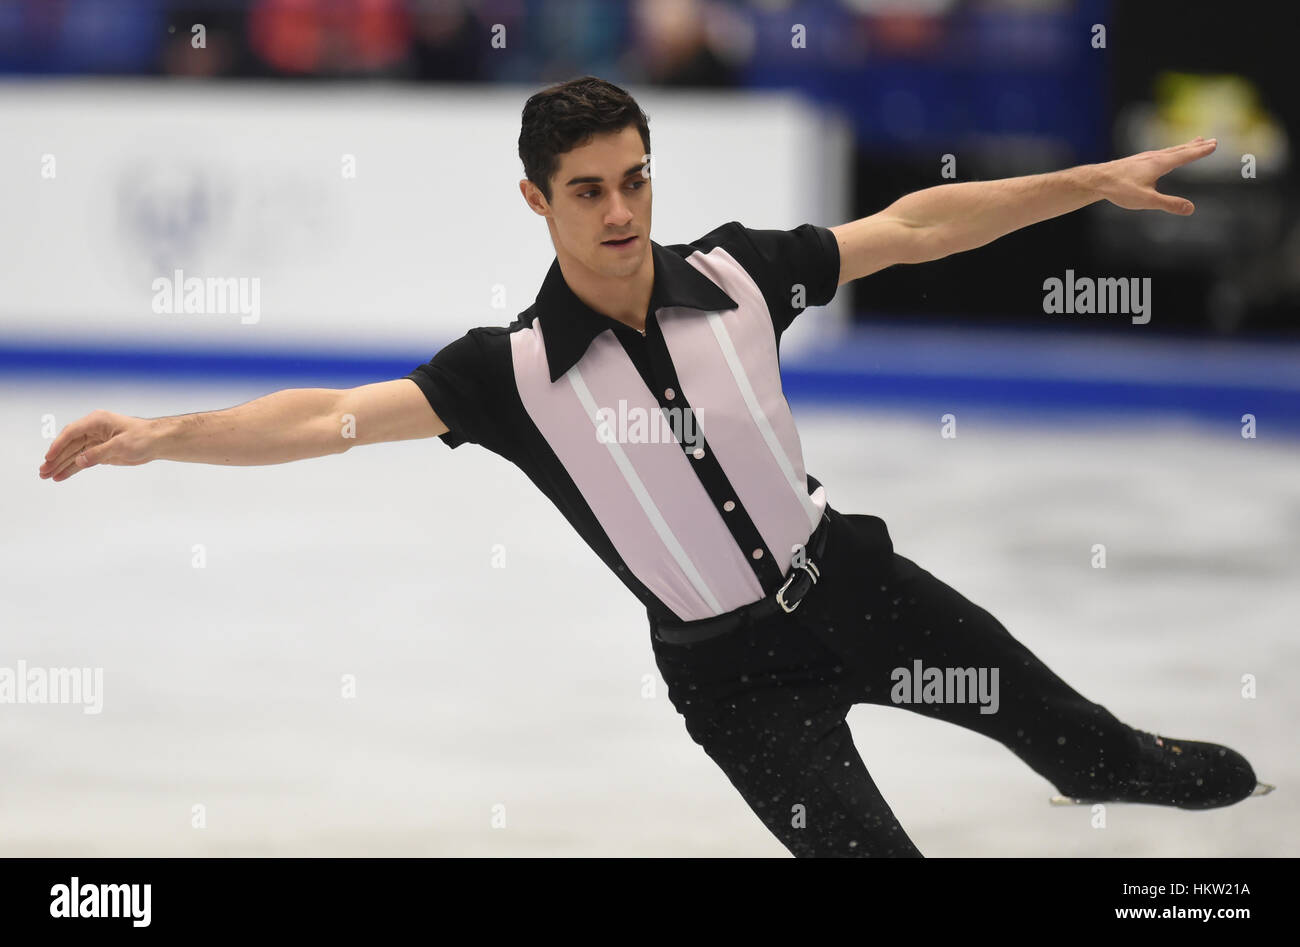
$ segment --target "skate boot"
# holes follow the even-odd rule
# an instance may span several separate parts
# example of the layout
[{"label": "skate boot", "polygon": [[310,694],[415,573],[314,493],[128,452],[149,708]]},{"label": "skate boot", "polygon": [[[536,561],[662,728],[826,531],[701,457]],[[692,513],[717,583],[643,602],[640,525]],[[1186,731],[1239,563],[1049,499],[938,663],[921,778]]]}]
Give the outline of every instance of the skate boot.
[{"label": "skate boot", "polygon": [[1263,795],[1273,790],[1273,786],[1258,782],[1250,764],[1240,753],[1221,745],[1163,737],[1135,729],[1138,754],[1134,765],[1101,785],[1061,788],[1062,795],[1051,799],[1053,804],[1135,803],[1171,806],[1186,809],[1207,809],[1231,805],[1253,795]]}]

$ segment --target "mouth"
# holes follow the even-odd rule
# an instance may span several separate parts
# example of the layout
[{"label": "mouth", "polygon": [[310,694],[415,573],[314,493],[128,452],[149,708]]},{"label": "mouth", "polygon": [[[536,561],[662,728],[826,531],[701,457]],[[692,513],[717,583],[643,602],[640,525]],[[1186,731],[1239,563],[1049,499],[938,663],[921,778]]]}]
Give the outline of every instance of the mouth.
[{"label": "mouth", "polygon": [[635,234],[628,237],[616,240],[606,240],[601,245],[618,249],[632,246],[638,238]]}]

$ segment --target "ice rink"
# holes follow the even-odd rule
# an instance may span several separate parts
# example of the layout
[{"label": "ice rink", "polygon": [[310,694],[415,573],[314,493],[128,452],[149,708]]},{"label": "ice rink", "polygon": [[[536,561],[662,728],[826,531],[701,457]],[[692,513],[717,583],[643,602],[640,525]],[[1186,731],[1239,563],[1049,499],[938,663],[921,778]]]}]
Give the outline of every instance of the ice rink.
[{"label": "ice rink", "polygon": [[[71,705],[6,705],[0,713],[0,852],[28,856],[258,855],[787,856],[683,728],[653,662],[643,610],[514,467],[472,444],[452,451],[434,440],[383,444],[285,466],[233,468],[173,463],[89,469],[60,484],[38,479],[46,414],[60,427],[98,407],[146,418],[226,407],[290,384],[144,385],[116,382],[9,384],[2,401],[4,517],[0,666],[103,668],[102,713]],[[1212,812],[1112,805],[1099,829],[1087,809],[1050,807],[1053,788],[996,742],[898,709],[857,706],[848,719],[869,772],[926,856],[1294,856],[1300,853],[1296,605],[1300,579],[1300,488],[1297,443],[1164,418],[1103,422],[1060,416],[959,415],[957,438],[941,439],[937,416],[797,407],[808,470],[825,484],[833,507],[883,516],[900,551],[989,610],[1068,682],[1130,724],[1167,735],[1226,743],[1244,753],[1276,793]],[[1095,543],[1106,545],[1106,569],[1092,568]],[[1257,678],[1257,697],[1241,696],[1246,674]]]}]

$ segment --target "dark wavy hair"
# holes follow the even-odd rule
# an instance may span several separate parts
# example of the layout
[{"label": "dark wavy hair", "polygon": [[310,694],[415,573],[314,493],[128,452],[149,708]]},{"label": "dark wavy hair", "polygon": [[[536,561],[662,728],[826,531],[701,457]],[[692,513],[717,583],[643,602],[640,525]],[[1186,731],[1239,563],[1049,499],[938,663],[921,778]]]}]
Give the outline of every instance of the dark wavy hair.
[{"label": "dark wavy hair", "polygon": [[640,132],[645,154],[650,154],[650,138],[647,116],[625,90],[605,80],[587,75],[554,85],[531,96],[524,105],[518,147],[526,178],[540,189],[548,201],[552,199],[550,179],[556,173],[561,155],[588,142],[595,134],[619,131],[632,124]]}]

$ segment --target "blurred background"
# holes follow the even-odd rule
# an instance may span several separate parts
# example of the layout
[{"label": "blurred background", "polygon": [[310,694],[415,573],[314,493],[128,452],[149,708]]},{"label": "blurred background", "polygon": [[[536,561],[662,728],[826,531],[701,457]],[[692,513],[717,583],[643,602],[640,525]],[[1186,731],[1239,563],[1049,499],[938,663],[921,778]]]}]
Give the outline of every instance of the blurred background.
[{"label": "blurred background", "polygon": [[[627,87],[649,114],[655,165],[655,241],[685,244],[730,219],[758,228],[842,224],[925,186],[1043,172],[1216,136],[1218,152],[1161,180],[1160,189],[1195,201],[1191,218],[1096,205],[933,264],[895,267],[842,288],[831,306],[801,315],[782,346],[786,390],[799,417],[808,467],[838,509],[882,515],[900,551],[987,608],[1071,684],[1136,727],[1236,746],[1280,792],[1207,814],[1114,806],[1105,832],[1082,810],[1049,809],[1050,787],[995,743],[891,709],[856,707],[849,718],[868,769],[926,855],[1297,855],[1295,801],[1300,543],[1300,201],[1295,164],[1300,118],[1285,24],[1211,3],[1084,0],[228,0],[0,0],[0,362],[5,540],[0,552],[0,665],[103,668],[103,710],[0,703],[0,852],[7,854],[784,855],[679,724],[652,661],[641,610],[519,473],[485,451],[409,441],[280,467],[226,468],[163,463],[88,471],[61,485],[37,480],[36,469],[57,430],[97,407],[146,418],[224,408],[285,387],[346,387],[402,376],[473,325],[506,324],[530,304],[554,256],[544,225],[517,196],[519,111],[542,85],[590,72]],[[1048,312],[1045,281],[1073,277],[1148,279],[1149,322],[1125,314]],[[225,305],[187,313],[171,289],[196,276],[233,286]]]}]

